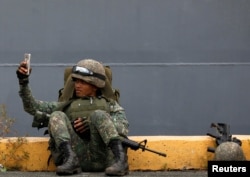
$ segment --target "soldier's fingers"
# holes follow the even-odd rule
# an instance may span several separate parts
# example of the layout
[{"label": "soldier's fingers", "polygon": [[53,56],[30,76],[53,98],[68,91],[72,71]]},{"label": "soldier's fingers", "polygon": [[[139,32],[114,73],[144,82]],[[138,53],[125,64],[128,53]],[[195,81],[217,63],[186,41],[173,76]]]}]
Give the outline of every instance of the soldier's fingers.
[{"label": "soldier's fingers", "polygon": [[23,61],[21,61],[19,66],[23,67],[27,67],[27,63],[24,59]]},{"label": "soldier's fingers", "polygon": [[27,73],[27,69],[23,67],[19,67],[18,70],[20,73],[25,74]]},{"label": "soldier's fingers", "polygon": [[82,126],[80,130],[77,130],[81,133],[85,133],[84,132],[89,129],[89,126],[84,126],[83,128]]},{"label": "soldier's fingers", "polygon": [[75,121],[74,124],[74,126],[76,129],[82,126],[83,125],[82,122],[79,122]]},{"label": "soldier's fingers", "polygon": [[83,122],[78,122],[80,123],[74,124],[75,131],[76,130],[78,132],[82,133],[87,130],[89,129],[89,128],[88,124],[83,124]]},{"label": "soldier's fingers", "polygon": [[82,121],[82,119],[81,118],[77,118],[74,122],[76,124],[83,122]]},{"label": "soldier's fingers", "polygon": [[81,133],[84,132],[84,127],[82,125],[80,128],[79,126],[76,130],[76,131]]},{"label": "soldier's fingers", "polygon": [[22,61],[19,66],[18,69],[18,71],[25,74],[27,71],[27,62],[26,61]]}]

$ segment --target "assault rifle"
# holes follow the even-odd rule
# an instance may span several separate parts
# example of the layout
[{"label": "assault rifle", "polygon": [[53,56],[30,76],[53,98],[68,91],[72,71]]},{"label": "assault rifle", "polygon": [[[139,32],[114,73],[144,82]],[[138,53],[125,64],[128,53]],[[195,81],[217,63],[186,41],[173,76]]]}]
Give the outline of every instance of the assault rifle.
[{"label": "assault rifle", "polygon": [[[230,125],[228,125],[224,123],[216,123],[218,124],[212,123],[210,127],[214,129],[215,128],[216,128],[215,133],[216,134],[211,133],[207,133],[207,135],[212,137],[216,139],[216,144],[217,146],[224,142],[234,142],[241,146],[242,143],[241,140],[238,139],[234,137],[232,139],[232,136],[230,132]],[[215,148],[208,147],[207,150],[209,152],[213,152],[213,153],[215,152]]]},{"label": "assault rifle", "polygon": [[146,147],[147,141],[146,139],[140,142],[139,143],[126,138],[122,138],[121,140],[123,145],[127,147],[130,147],[131,149],[137,151],[135,150],[142,149],[142,151],[146,151],[145,150],[159,155],[162,156],[166,157],[167,155],[164,153],[160,152],[147,148]]}]

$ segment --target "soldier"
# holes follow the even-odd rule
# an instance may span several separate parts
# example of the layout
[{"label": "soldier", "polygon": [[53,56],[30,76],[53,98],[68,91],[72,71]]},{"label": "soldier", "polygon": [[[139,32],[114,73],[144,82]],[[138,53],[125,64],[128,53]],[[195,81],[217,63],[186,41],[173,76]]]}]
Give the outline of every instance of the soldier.
[{"label": "soldier", "polygon": [[[57,175],[69,175],[86,171],[95,171],[93,172],[105,171],[106,175],[122,176],[128,174],[129,169],[127,159],[127,153],[126,149],[121,142],[121,138],[127,136],[129,125],[123,108],[114,100],[106,98],[102,95],[101,90],[105,85],[105,71],[103,65],[98,61],[91,59],[85,59],[78,62],[72,69],[71,77],[74,82],[74,92],[73,96],[69,101],[59,102],[49,102],[37,100],[32,96],[32,92],[28,85],[29,81],[29,75],[27,75],[27,65],[26,61],[22,61],[16,71],[20,87],[19,94],[22,100],[25,111],[34,116],[33,125],[38,125],[42,127],[48,126],[48,130],[50,137],[49,144],[49,148],[56,166],[56,171]],[[44,113],[50,116],[37,116],[37,111]]]}]

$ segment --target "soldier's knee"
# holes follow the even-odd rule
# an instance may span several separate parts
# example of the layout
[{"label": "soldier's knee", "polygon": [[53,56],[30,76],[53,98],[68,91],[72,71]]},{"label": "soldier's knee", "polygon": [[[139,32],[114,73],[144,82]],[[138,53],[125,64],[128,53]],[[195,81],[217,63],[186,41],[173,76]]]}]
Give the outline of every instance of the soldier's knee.
[{"label": "soldier's knee", "polygon": [[49,124],[52,124],[56,122],[61,119],[65,119],[66,115],[64,112],[60,111],[55,111],[50,115]]},{"label": "soldier's knee", "polygon": [[105,119],[108,115],[109,114],[105,111],[101,110],[96,110],[92,112],[90,116],[90,118],[91,122],[95,122],[101,119]]}]

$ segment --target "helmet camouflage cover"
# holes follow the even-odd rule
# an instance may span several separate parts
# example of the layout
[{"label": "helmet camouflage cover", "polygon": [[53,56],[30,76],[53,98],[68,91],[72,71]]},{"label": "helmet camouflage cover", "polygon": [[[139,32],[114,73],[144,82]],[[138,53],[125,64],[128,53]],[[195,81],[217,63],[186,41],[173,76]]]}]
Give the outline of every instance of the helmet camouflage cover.
[{"label": "helmet camouflage cover", "polygon": [[78,62],[76,66],[73,67],[71,75],[72,79],[76,78],[81,79],[90,84],[94,85],[99,88],[103,88],[105,85],[105,78],[106,78],[105,74],[105,70],[103,65],[99,62],[93,59],[83,59]]}]

